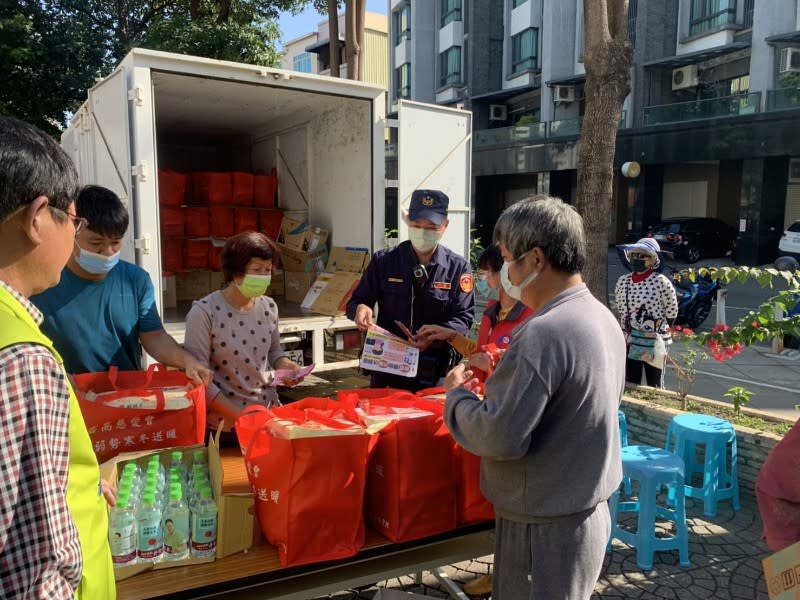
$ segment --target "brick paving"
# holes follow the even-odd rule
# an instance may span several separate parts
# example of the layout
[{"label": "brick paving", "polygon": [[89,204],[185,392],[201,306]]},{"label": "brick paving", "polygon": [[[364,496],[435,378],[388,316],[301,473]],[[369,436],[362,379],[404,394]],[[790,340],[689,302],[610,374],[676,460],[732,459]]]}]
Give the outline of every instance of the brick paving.
[{"label": "brick paving", "polygon": [[[653,571],[644,572],[637,566],[635,549],[615,540],[612,553],[607,556],[592,599],[667,599],[672,600],[715,599],[768,600],[761,560],[771,553],[761,540],[761,522],[754,496],[742,494],[742,510],[733,512],[729,501],[720,503],[717,517],[704,517],[702,502],[686,498],[687,519],[690,531],[689,547],[691,566],[683,569],[678,563],[677,551],[656,553]],[[412,575],[380,582],[366,588],[345,591],[321,598],[335,600],[371,600],[379,588],[386,587],[427,595],[433,598],[448,598],[444,589],[430,573],[425,573],[420,584],[416,583]],[[456,583],[464,583],[476,576],[491,571],[492,555],[444,567],[446,572]]]}]

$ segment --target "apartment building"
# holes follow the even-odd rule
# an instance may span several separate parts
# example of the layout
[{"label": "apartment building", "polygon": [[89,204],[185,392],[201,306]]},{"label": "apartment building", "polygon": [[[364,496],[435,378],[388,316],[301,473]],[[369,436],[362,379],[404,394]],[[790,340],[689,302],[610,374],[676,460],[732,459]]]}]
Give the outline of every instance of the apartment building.
[{"label": "apartment building", "polygon": [[[281,67],[285,69],[324,75],[330,75],[331,47],[329,29],[329,22],[326,18],[318,24],[317,30],[284,43]],[[365,59],[363,81],[376,84],[389,89],[388,44],[388,16],[367,11],[365,21],[364,44]],[[334,45],[335,51],[340,53],[341,60],[340,77],[347,77],[344,13],[339,18],[339,41]]]},{"label": "apartment building", "polygon": [[[614,217],[608,241],[615,242],[639,235],[662,219],[672,216],[716,216],[740,231],[736,259],[743,264],[757,264],[773,260],[784,224],[800,217],[800,0],[629,0],[629,35],[634,44],[631,95],[626,99],[617,142],[616,164],[636,159],[643,167],[637,179],[616,178]],[[548,192],[572,201],[575,197],[579,135],[584,111],[583,0],[387,0],[391,16],[389,62],[391,71],[390,96],[468,107],[474,113],[473,186],[476,225],[485,239],[502,208],[534,192]]]}]

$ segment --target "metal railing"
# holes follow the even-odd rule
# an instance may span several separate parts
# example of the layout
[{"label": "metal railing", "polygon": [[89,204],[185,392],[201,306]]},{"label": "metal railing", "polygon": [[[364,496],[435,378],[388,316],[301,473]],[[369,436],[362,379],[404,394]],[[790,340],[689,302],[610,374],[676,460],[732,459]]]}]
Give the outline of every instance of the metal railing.
[{"label": "metal railing", "polygon": [[750,93],[723,97],[647,107],[643,108],[643,126],[717,118],[737,116],[758,113],[760,109],[761,92]]},{"label": "metal railing", "polygon": [[[580,135],[583,121],[583,117],[558,120],[543,122],[492,129],[476,130],[473,137],[473,143],[475,147],[497,146],[540,140],[552,137]],[[625,128],[627,111],[623,110],[618,128]]]},{"label": "metal railing", "polygon": [[754,12],[755,4],[755,0],[744,0],[744,8],[743,25],[745,29],[750,29],[753,25]]},{"label": "metal railing", "polygon": [[778,89],[768,90],[766,98],[766,111],[778,111],[785,110],[800,109],[800,88],[784,88]]},{"label": "metal railing", "polygon": [[583,120],[581,116],[579,118],[556,120],[549,122],[549,137],[572,135],[580,135],[582,123]]}]

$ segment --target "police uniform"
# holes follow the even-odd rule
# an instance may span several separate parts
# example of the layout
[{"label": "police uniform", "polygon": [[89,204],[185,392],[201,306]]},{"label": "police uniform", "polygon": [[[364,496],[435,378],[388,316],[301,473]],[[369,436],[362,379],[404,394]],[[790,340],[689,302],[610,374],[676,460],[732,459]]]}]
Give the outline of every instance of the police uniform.
[{"label": "police uniform", "polygon": [[[354,319],[358,305],[363,304],[370,307],[378,306],[377,325],[405,339],[405,335],[394,321],[400,321],[414,334],[425,324],[442,325],[465,335],[470,329],[474,319],[473,279],[468,261],[439,243],[428,264],[423,267],[410,241],[405,241],[397,246],[377,252],[369,264],[358,286],[347,305],[347,318]],[[435,385],[459,357],[446,342],[434,342],[421,354],[416,378],[376,372],[371,373],[373,387],[393,387],[414,391]],[[412,197],[409,219],[420,218],[414,208],[425,200],[440,210],[443,202],[445,216],[448,199],[441,191],[417,190]]]}]

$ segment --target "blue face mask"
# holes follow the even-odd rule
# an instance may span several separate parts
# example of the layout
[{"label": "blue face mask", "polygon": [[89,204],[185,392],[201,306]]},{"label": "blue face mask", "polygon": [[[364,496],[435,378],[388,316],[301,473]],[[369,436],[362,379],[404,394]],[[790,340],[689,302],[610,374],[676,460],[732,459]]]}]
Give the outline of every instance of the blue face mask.
[{"label": "blue face mask", "polygon": [[88,251],[78,246],[79,252],[76,259],[77,264],[88,273],[96,275],[103,275],[108,273],[119,262],[120,256],[120,252],[108,256]]},{"label": "blue face mask", "polygon": [[494,300],[498,299],[499,295],[499,291],[495,288],[493,288],[489,285],[487,280],[479,276],[475,281],[475,286],[477,293],[481,296],[490,300]]}]

